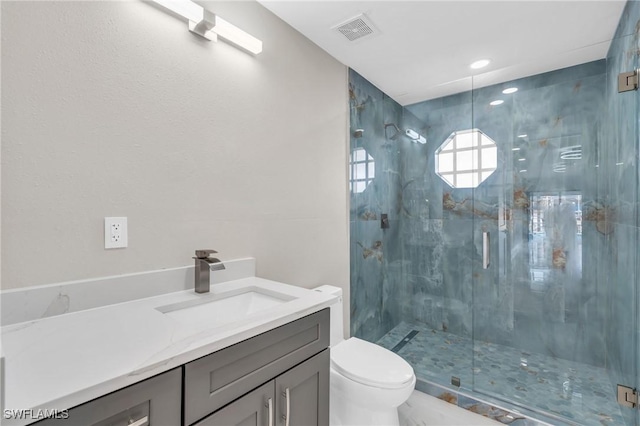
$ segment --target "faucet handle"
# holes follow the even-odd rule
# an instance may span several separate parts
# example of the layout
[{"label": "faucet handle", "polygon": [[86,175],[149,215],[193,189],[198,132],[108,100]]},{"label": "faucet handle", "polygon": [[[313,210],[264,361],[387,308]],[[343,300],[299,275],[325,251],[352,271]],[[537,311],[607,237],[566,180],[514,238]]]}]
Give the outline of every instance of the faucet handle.
[{"label": "faucet handle", "polygon": [[210,249],[204,249],[200,250],[196,250],[195,253],[197,258],[200,259],[204,259],[208,258],[210,254],[217,253],[219,253],[217,251]]}]

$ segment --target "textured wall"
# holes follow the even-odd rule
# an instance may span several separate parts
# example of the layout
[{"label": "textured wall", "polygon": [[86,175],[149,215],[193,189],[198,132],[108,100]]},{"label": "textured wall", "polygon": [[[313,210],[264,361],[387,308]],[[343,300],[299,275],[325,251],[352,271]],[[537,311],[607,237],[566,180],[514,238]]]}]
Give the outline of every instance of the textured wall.
[{"label": "textured wall", "polygon": [[[345,67],[255,2],[203,2],[204,6],[264,40],[264,52],[255,58],[223,42],[211,43],[190,33],[185,22],[145,2],[2,2],[2,287],[11,288],[185,265],[189,264],[195,248],[216,248],[222,259],[256,256],[259,276],[307,287],[329,283],[348,289],[348,231],[346,181],[347,73]],[[129,220],[129,249],[103,250],[103,217],[127,216]]]}]

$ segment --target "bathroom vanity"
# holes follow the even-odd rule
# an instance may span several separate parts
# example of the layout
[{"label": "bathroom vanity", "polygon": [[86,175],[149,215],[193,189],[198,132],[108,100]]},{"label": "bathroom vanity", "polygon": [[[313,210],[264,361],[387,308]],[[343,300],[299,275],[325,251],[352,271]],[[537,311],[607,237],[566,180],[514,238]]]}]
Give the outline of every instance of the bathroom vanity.
[{"label": "bathroom vanity", "polygon": [[188,363],[180,367],[86,403],[69,411],[67,419],[51,419],[38,422],[38,426],[79,425],[113,426],[178,425],[216,426],[285,424],[310,426],[317,425],[328,425],[329,367],[329,309],[318,312]]},{"label": "bathroom vanity", "polygon": [[[204,296],[187,291],[168,294],[2,327],[2,334],[6,371],[4,418],[2,424],[52,426],[69,425],[122,426],[305,425],[329,425],[329,306],[334,298],[317,292],[253,277],[222,283],[212,287],[212,293]],[[7,418],[7,410],[31,410],[31,418]],[[60,418],[34,419],[39,410],[55,410]],[[213,310],[224,315],[229,304],[233,307],[225,319],[215,315],[209,318]]]}]

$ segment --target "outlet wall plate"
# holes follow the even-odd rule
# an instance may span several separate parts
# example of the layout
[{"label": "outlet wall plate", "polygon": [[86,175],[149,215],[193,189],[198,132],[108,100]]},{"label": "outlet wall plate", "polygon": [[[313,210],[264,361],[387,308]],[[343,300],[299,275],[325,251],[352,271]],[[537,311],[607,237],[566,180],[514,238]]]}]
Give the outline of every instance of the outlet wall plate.
[{"label": "outlet wall plate", "polygon": [[128,246],[128,236],[127,217],[105,217],[104,222],[104,233],[105,249],[124,248]]}]

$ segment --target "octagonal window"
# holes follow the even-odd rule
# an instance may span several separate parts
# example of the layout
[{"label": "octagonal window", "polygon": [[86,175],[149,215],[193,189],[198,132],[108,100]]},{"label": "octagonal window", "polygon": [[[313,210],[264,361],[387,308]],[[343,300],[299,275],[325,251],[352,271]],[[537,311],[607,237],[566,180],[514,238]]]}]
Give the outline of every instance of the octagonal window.
[{"label": "octagonal window", "polygon": [[363,192],[375,177],[375,162],[373,157],[363,148],[356,148],[351,152],[350,161],[350,189],[352,193],[359,193]]},{"label": "octagonal window", "polygon": [[497,169],[497,148],[496,143],[478,128],[453,132],[436,151],[435,155],[436,173],[449,185],[454,188],[475,188],[489,177]]}]

